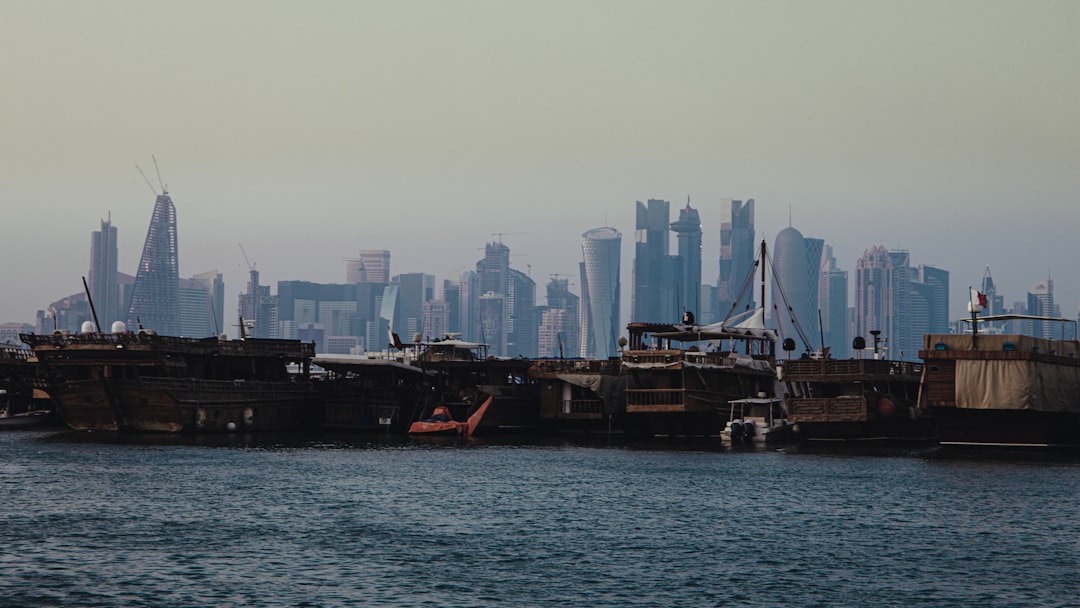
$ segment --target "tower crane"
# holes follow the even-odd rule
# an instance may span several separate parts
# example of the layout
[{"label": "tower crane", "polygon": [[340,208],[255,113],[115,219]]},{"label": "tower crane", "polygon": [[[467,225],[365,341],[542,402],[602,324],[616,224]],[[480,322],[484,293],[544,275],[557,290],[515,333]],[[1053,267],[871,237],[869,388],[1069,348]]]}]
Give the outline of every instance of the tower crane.
[{"label": "tower crane", "polygon": [[495,233],[490,233],[491,236],[497,236],[500,244],[502,243],[502,237],[508,235],[518,235],[531,234],[531,232],[497,232]]}]

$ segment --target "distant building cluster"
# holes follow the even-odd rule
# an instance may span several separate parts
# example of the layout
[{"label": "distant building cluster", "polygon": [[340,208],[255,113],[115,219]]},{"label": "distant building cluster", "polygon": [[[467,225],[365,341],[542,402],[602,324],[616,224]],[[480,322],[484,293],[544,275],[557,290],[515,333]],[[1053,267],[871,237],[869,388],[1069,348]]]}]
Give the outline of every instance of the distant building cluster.
[{"label": "distant building cluster", "polygon": [[141,327],[163,334],[202,338],[224,333],[224,284],[222,275],[215,270],[200,273],[188,278],[180,278],[175,206],[166,190],[156,200],[139,264],[134,276],[118,271],[117,229],[109,219],[102,220],[100,230],[92,232],[90,259],[86,290],[64,297],[37,312],[34,330],[39,333],[58,331],[78,332],[89,322],[105,332],[112,331],[114,323],[122,322],[128,330],[136,330]]},{"label": "distant building cluster", "polygon": [[[578,276],[551,275],[545,287],[546,304],[537,304],[537,284],[529,273],[511,267],[511,249],[501,239],[487,243],[474,269],[439,283],[434,275],[422,273],[392,274],[389,250],[362,250],[345,262],[343,283],[323,284],[300,280],[277,281],[276,290],[260,282],[260,274],[249,260],[249,281],[239,297],[236,317],[224,318],[224,279],[216,270],[180,278],[175,206],[167,191],[157,196],[138,268],[133,276],[117,270],[117,228],[107,218],[92,235],[87,291],[63,297],[38,312],[35,326],[13,323],[0,325],[0,340],[17,341],[19,332],[79,331],[95,319],[104,332],[119,320],[132,330],[142,327],[164,334],[202,337],[218,335],[242,323],[234,335],[314,341],[320,353],[357,354],[452,336],[487,344],[492,356],[609,358],[620,354],[621,233],[611,226],[583,232]],[[714,285],[702,282],[702,227],[699,212],[687,201],[673,220],[668,200],[636,201],[630,320],[671,324],[690,319],[700,325],[722,322],[764,306],[768,322],[793,349],[792,357],[827,349],[834,358],[853,357],[852,344],[857,338],[897,359],[916,359],[924,334],[970,330],[949,320],[949,271],[926,265],[912,265],[909,252],[873,245],[856,261],[853,279],[838,264],[832,249],[823,239],[806,237],[791,225],[778,232],[770,249],[755,236],[754,200],[721,200],[719,271]],[[1006,308],[988,270],[980,287],[988,299],[987,315],[1013,313],[1060,318],[1050,277],[1037,283],[1024,299]],[[979,331],[1014,331],[1054,338],[1061,324],[1032,320],[989,323]],[[571,291],[576,277],[580,293]]]}]

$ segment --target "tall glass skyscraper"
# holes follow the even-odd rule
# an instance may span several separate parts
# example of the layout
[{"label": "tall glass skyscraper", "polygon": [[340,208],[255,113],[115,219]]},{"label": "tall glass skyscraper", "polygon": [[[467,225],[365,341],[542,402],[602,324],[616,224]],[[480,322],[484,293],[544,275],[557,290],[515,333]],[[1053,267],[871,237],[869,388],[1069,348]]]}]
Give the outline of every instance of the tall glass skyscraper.
[{"label": "tall glass skyscraper", "polygon": [[145,328],[164,335],[176,335],[180,334],[179,283],[176,212],[172,200],[167,191],[157,197],[136,276],[130,307],[127,314],[128,327],[135,329],[139,323]]},{"label": "tall glass skyscraper", "polygon": [[[793,338],[799,346],[798,350],[816,350],[818,339],[812,332],[816,330],[817,324],[810,321],[812,316],[816,321],[816,293],[811,294],[811,285],[807,275],[809,264],[807,258],[807,247],[803,235],[796,229],[789,226],[778,233],[772,255],[775,271],[772,296],[774,313],[781,338]],[[818,276],[814,275],[815,287]]]},{"label": "tall glass skyscraper", "polygon": [[[719,271],[717,284],[718,300],[716,310],[720,321],[724,320],[734,304],[744,283],[754,270],[755,250],[754,199],[748,199],[745,203],[739,200],[725,199],[721,202],[721,219]],[[736,314],[744,310],[755,308],[754,289],[750,289],[734,312]]]},{"label": "tall glass skyscraper", "polygon": [[613,227],[601,227],[582,233],[583,261],[581,265],[582,297],[582,339],[581,356],[589,358],[605,359],[618,354],[620,290],[620,261],[621,233]]},{"label": "tall glass skyscraper", "polygon": [[683,309],[691,312],[700,319],[701,307],[701,290],[702,238],[701,223],[698,211],[690,207],[688,199],[686,207],[680,210],[679,219],[671,223],[671,230],[676,233],[678,248],[678,255],[681,271],[677,286],[680,297],[680,304]]},{"label": "tall glass skyscraper", "polygon": [[646,203],[636,201],[635,250],[633,265],[632,317],[635,321],[658,322],[664,321],[675,322],[679,320],[675,315],[674,292],[674,280],[669,253],[670,205],[668,201],[650,198]]},{"label": "tall glass skyscraper", "polygon": [[120,320],[121,315],[120,296],[117,271],[118,248],[117,243],[117,229],[111,224],[111,219],[101,221],[101,230],[92,233],[91,254],[91,265],[89,273],[89,288],[100,326],[98,331],[109,332],[114,321]]}]

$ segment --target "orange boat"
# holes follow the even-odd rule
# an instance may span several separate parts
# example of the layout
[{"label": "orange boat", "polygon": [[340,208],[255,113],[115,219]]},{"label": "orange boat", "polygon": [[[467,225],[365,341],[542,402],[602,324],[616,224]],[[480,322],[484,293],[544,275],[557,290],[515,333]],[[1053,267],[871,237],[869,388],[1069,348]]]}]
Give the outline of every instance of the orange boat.
[{"label": "orange boat", "polygon": [[411,424],[408,431],[409,434],[436,434],[451,435],[455,434],[465,437],[471,437],[495,397],[488,395],[485,401],[464,422],[453,420],[448,407],[441,405],[436,407],[431,417]]}]

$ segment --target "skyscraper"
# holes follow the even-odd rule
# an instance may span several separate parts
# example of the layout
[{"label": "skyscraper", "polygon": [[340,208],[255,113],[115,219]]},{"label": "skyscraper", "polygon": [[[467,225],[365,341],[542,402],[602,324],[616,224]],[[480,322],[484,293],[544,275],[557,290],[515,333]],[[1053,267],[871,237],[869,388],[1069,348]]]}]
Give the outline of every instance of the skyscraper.
[{"label": "skyscraper", "polygon": [[582,356],[605,359],[618,354],[620,283],[620,259],[621,233],[613,227],[601,227],[583,233],[583,261],[581,265],[582,295]]},{"label": "skyscraper", "polygon": [[861,337],[871,345],[871,331],[881,331],[883,339],[889,337],[892,331],[892,259],[884,246],[879,243],[866,250],[856,263],[855,308],[855,332],[853,337]]},{"label": "skyscraper", "polygon": [[838,268],[831,246],[825,246],[823,253],[824,260],[819,282],[819,308],[822,312],[822,330],[824,334],[824,346],[828,346],[833,358],[847,358],[851,356],[848,317],[848,273]]},{"label": "skyscraper", "polygon": [[[278,325],[278,296],[271,296],[270,286],[260,284],[259,273],[253,266],[249,270],[249,280],[246,286],[246,291],[238,295],[238,313],[245,325],[252,328],[249,337],[262,338],[280,337]],[[231,320],[222,320],[222,329],[231,326]]]},{"label": "skyscraper", "polygon": [[111,225],[111,217],[106,220],[101,220],[101,230],[92,233],[91,254],[91,265],[89,273],[89,287],[95,310],[100,324],[99,331],[107,332],[111,330],[111,324],[121,318],[121,304],[117,270],[118,249],[117,244],[117,228]]},{"label": "skyscraper", "polygon": [[702,279],[701,275],[702,257],[702,235],[700,218],[697,210],[690,207],[689,198],[686,207],[680,210],[679,219],[671,223],[671,230],[676,233],[678,250],[679,266],[681,271],[677,286],[681,308],[692,313],[700,318],[702,306]]},{"label": "skyscraper", "polygon": [[[1054,302],[1053,280],[1048,277],[1036,283],[1027,295],[1027,314],[1034,316],[1051,317],[1061,317],[1060,312]],[[1061,336],[1054,334],[1061,324],[1041,321],[1032,321],[1030,331],[1031,335],[1049,339],[1053,339]]]},{"label": "skyscraper", "polygon": [[944,333],[948,331],[948,271],[929,266],[910,267],[910,252],[903,250],[887,251],[883,245],[875,245],[865,251],[856,266],[855,307],[855,336],[860,336],[872,345],[871,331],[880,331],[881,346],[888,349],[883,355],[894,359],[913,360],[922,346],[923,335],[927,333]]},{"label": "skyscraper", "polygon": [[538,357],[569,357],[580,356],[580,334],[581,330],[580,315],[580,298],[569,291],[569,279],[554,276],[547,286],[547,307],[542,311],[538,339]]},{"label": "skyscraper", "polygon": [[222,276],[215,269],[180,281],[179,290],[180,304],[180,335],[196,338],[215,336],[223,331],[223,294],[224,288]]},{"label": "skyscraper", "polygon": [[[636,202],[635,254],[633,268],[632,317],[634,321],[657,322],[665,321],[676,322],[679,318],[672,318],[675,312],[674,295],[674,277],[670,272],[669,252],[670,206],[669,201],[650,199],[646,203]],[[671,314],[667,314],[666,308],[670,309]]]},{"label": "skyscraper", "polygon": [[537,317],[536,298],[536,283],[527,274],[511,268],[508,275],[508,287],[506,296],[507,310],[507,355],[514,356],[536,357],[538,349],[538,335],[539,321]]},{"label": "skyscraper", "polygon": [[804,330],[808,333],[811,343],[817,345],[817,349],[826,346],[822,344],[823,336],[821,323],[820,294],[820,283],[824,249],[825,245],[823,239],[804,237],[804,244],[806,248],[806,277],[808,285],[806,306],[811,318],[802,321]]},{"label": "skyscraper", "polygon": [[489,345],[489,352],[494,355],[501,356],[508,354],[507,343],[510,321],[509,317],[512,305],[507,300],[509,295],[510,271],[509,263],[510,255],[510,248],[501,242],[490,242],[485,245],[485,256],[477,262],[475,271],[477,294],[471,305],[476,306],[475,315],[477,323],[478,340]]},{"label": "skyscraper", "polygon": [[[775,273],[772,295],[774,316],[782,339],[791,338],[797,342],[797,351],[806,350],[812,351],[817,349],[818,338],[815,307],[817,302],[817,293],[811,293],[811,281],[808,275],[808,270],[811,266],[807,254],[808,247],[802,234],[795,228],[789,226],[778,233],[772,254]],[[816,287],[817,264],[813,264],[815,271],[813,281]]]},{"label": "skyscraper", "polygon": [[166,190],[156,199],[134,285],[130,307],[127,313],[128,326],[135,329],[138,325],[165,335],[176,335],[180,332],[178,255],[176,213],[173,201]]},{"label": "skyscraper", "polygon": [[[719,271],[717,285],[718,299],[716,309],[721,321],[728,315],[743,285],[754,270],[755,248],[754,199],[750,198],[745,202],[737,200],[725,199],[721,202],[721,218]],[[752,288],[740,303],[739,311],[756,307]]]},{"label": "skyscraper", "polygon": [[[347,278],[350,283],[360,282],[360,280],[350,280],[353,279],[362,279],[372,283],[388,283],[390,279],[390,250],[360,250],[358,259],[359,264],[347,265]],[[362,276],[360,270],[362,267]]]}]

